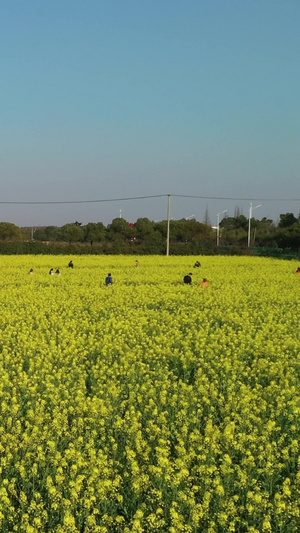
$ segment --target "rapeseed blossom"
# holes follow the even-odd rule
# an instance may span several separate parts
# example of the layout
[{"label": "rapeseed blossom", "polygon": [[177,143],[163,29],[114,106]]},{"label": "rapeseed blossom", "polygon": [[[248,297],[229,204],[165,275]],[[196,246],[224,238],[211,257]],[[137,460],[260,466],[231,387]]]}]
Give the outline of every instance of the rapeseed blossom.
[{"label": "rapeseed blossom", "polygon": [[[195,260],[188,257],[144,257],[138,270],[131,257],[79,256],[74,269],[62,268],[69,263],[69,257],[59,257],[61,277],[48,276],[53,257],[1,257],[0,369],[1,373],[0,392],[1,411],[0,424],[0,527],[2,532],[109,533],[141,532],[192,533],[234,531],[295,533],[299,528],[300,475],[299,436],[300,394],[298,309],[300,281],[291,262],[249,257],[207,257],[202,260],[201,275],[195,272],[192,286],[185,286],[181,280]],[[109,292],[102,281],[107,271],[113,272],[115,283]],[[209,291],[199,288],[204,274],[210,281]],[[28,277],[28,261],[36,274]]]}]

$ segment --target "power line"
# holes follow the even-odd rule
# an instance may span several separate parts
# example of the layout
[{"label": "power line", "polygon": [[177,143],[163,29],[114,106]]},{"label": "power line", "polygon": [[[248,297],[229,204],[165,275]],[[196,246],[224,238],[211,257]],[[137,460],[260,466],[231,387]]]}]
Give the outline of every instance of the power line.
[{"label": "power line", "polygon": [[64,201],[1,201],[0,199],[0,204],[19,205],[31,205],[36,204],[34,205],[57,204],[70,204],[93,203],[109,202],[122,201],[135,200],[153,198],[165,197],[169,195],[153,195],[151,196],[125,197],[123,198],[104,199],[92,200],[86,200]]},{"label": "power line", "polygon": [[299,202],[300,200],[300,199],[294,198],[293,199],[287,198],[255,198],[227,197],[205,196],[188,195],[174,194],[175,195],[170,195],[175,197],[192,198],[203,199],[220,200],[224,200],[245,201],[260,201],[287,202]]},{"label": "power line", "polygon": [[142,196],[130,197],[112,198],[108,199],[86,200],[76,200],[72,201],[68,200],[64,201],[0,201],[0,205],[34,205],[73,204],[96,203],[114,202],[146,199],[155,198],[170,197],[191,198],[195,199],[216,200],[248,201],[281,202],[300,202],[300,199],[296,198],[267,198],[257,197],[259,198],[227,197],[209,196],[174,194],[162,194],[158,195],[154,195]]}]

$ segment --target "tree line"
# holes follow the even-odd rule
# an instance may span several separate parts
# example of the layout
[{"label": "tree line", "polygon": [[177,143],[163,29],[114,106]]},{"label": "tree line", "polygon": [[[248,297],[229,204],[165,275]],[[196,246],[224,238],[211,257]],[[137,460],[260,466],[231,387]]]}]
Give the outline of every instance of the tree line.
[{"label": "tree line", "polygon": [[[54,249],[72,247],[72,252],[78,250],[78,253],[105,253],[164,254],[166,250],[167,228],[167,221],[152,221],[147,218],[139,218],[132,224],[122,218],[116,218],[106,226],[101,222],[83,225],[77,222],[66,224],[60,227],[56,226],[39,227],[33,230],[29,228],[21,228],[12,223],[0,222],[0,243],[17,243],[34,242],[37,249],[39,243]],[[219,247],[216,246],[216,229],[209,224],[199,222],[194,219],[190,220],[183,219],[170,221],[170,253],[183,255],[203,253],[237,253],[248,248],[249,230],[249,219],[240,213],[235,216],[222,218],[219,228]],[[297,253],[300,248],[300,216],[296,217],[291,213],[280,214],[279,222],[275,223],[270,219],[264,217],[260,220],[252,218],[250,240],[251,248],[263,248],[271,250],[289,250]]]}]

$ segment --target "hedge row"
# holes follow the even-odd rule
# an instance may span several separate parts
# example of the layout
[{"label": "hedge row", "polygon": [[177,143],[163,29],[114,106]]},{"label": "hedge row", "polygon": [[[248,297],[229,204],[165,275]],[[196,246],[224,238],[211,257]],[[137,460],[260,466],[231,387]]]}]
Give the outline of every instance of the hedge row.
[{"label": "hedge row", "polygon": [[[148,247],[144,244],[139,244],[128,242],[109,243],[97,244],[93,246],[81,243],[74,244],[58,243],[51,242],[47,243],[36,241],[27,241],[25,242],[0,242],[0,255],[7,255],[31,254],[36,255],[98,255],[117,254],[136,255],[165,255],[166,251],[165,246]],[[195,241],[187,244],[177,243],[170,243],[170,255],[249,255],[289,259],[300,259],[300,249],[298,253],[289,249],[261,247],[249,248],[244,248],[236,246],[216,246],[209,243]]]}]

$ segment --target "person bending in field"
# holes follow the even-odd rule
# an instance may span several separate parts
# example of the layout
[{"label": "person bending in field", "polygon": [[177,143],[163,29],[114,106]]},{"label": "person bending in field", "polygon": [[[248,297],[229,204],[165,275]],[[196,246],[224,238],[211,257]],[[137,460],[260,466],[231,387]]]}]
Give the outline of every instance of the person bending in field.
[{"label": "person bending in field", "polygon": [[61,273],[59,269],[57,267],[57,271],[56,269],[55,274],[60,275],[61,275]]},{"label": "person bending in field", "polygon": [[32,267],[29,272],[30,275],[33,275],[34,273],[34,271]]},{"label": "person bending in field", "polygon": [[300,267],[298,267],[296,271],[297,274],[300,274]]},{"label": "person bending in field", "polygon": [[209,286],[209,281],[205,278],[203,278],[202,283],[201,281],[200,286],[207,287]]},{"label": "person bending in field", "polygon": [[68,265],[69,268],[74,268],[74,265],[72,260],[71,259]]},{"label": "person bending in field", "polygon": [[49,272],[50,275],[54,275],[54,270],[52,267]]},{"label": "person bending in field", "polygon": [[108,273],[107,278],[106,276],[105,282],[106,286],[112,285],[114,283],[113,280],[111,273]]},{"label": "person bending in field", "polygon": [[187,284],[191,285],[192,283],[192,275],[194,274],[190,273],[189,274],[184,276],[183,282],[186,284]]},{"label": "person bending in field", "polygon": [[201,263],[198,261],[196,261],[194,265],[194,268],[198,268],[201,267]]}]

